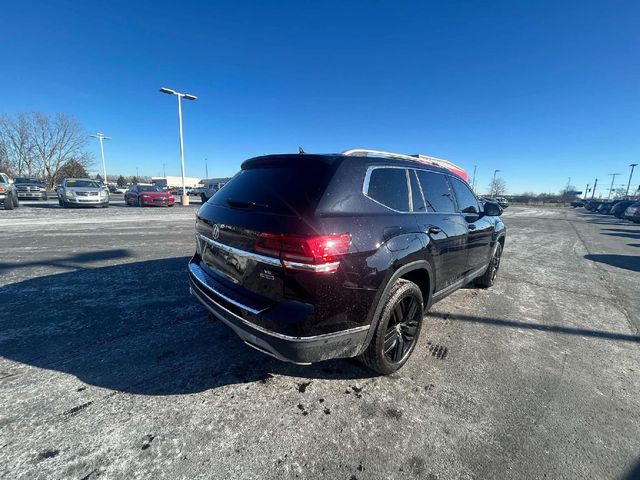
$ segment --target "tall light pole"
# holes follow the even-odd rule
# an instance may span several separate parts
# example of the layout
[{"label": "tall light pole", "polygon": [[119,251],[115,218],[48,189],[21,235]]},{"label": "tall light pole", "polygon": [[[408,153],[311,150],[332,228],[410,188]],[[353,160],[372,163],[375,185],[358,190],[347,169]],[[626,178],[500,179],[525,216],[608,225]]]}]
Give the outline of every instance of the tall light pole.
[{"label": "tall light pole", "polygon": [[597,184],[598,180],[596,177],[594,184],[591,198],[593,201],[596,192]]},{"label": "tall light pole", "polygon": [[186,93],[182,93],[163,87],[160,92],[177,96],[178,108],[179,133],[181,165],[182,187],[181,205],[189,205],[189,198],[186,194],[184,175],[184,158],[183,139],[182,118],[181,99],[184,98],[188,100],[197,100],[196,96]]},{"label": "tall light pole", "polygon": [[100,146],[102,163],[103,169],[103,173],[104,177],[103,181],[105,185],[108,183],[107,180],[106,167],[104,153],[103,141],[106,140],[111,140],[111,137],[106,136],[99,132],[94,135],[90,136],[99,140]]},{"label": "tall light pole", "polygon": [[625,199],[628,195],[629,190],[631,181],[635,166],[639,165],[637,164],[630,164],[631,170],[627,187],[625,197]]},{"label": "tall light pole", "polygon": [[583,200],[586,200],[589,190],[589,184],[587,184],[585,190],[583,198]]},{"label": "tall light pole", "polygon": [[209,177],[208,176],[208,160],[207,158],[203,159],[205,160],[205,176],[208,180]]},{"label": "tall light pole", "polygon": [[496,174],[502,170],[495,169],[494,172],[492,186],[492,196],[495,196],[497,193],[498,192],[494,193],[496,189],[496,183],[495,185],[496,179]]},{"label": "tall light pole", "polygon": [[621,175],[618,173],[612,173],[607,175],[613,176],[612,177],[612,180],[610,190],[609,188],[609,192],[608,201],[611,197],[611,196],[613,189],[614,181],[616,176]]}]

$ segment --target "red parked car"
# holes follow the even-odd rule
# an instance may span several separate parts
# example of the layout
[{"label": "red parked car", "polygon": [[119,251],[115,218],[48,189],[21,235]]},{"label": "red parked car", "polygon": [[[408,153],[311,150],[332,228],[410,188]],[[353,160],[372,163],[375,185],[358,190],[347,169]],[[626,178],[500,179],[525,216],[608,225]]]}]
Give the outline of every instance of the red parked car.
[{"label": "red parked car", "polygon": [[165,191],[160,187],[143,185],[134,185],[125,192],[124,199],[126,205],[145,206],[166,206],[170,207],[174,205],[175,199],[169,192]]}]

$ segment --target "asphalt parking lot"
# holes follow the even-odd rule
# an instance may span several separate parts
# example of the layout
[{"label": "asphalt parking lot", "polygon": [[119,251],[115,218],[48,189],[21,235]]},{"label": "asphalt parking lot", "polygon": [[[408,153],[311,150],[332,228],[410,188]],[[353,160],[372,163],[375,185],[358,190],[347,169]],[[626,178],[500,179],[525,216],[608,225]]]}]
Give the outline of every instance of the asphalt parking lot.
[{"label": "asphalt parking lot", "polygon": [[209,321],[204,309],[189,295],[185,265],[194,248],[193,229],[197,205],[166,209],[125,207],[118,201],[110,209],[64,210],[52,202],[24,202],[21,208],[0,215],[0,478],[342,478],[637,478],[640,450],[640,226],[580,210],[509,207],[504,216],[508,235],[498,283],[490,290],[462,289],[436,305],[426,318],[419,345],[406,366],[391,377],[377,377],[353,360],[337,360],[306,367],[282,363],[247,347],[222,323]]}]

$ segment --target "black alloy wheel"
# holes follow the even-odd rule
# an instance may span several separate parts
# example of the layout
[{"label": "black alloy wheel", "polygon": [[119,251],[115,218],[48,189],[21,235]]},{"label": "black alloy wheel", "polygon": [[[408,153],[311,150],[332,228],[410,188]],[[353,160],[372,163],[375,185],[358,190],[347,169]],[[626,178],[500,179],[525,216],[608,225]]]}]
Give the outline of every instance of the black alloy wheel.
[{"label": "black alloy wheel", "polygon": [[388,375],[400,369],[406,362],[416,346],[422,324],[423,310],[423,299],[421,289],[414,283],[404,279],[398,279],[391,288],[387,297],[380,300],[384,303],[380,313],[375,332],[368,347],[359,358],[365,365],[381,374]]},{"label": "black alloy wheel", "polygon": [[415,296],[406,296],[399,301],[394,307],[385,332],[383,347],[383,352],[388,361],[392,363],[398,363],[402,361],[413,348],[420,319],[417,314],[422,311]]},{"label": "black alloy wheel", "polygon": [[503,248],[502,249],[502,244],[498,242],[494,253],[492,257],[485,273],[475,281],[477,287],[486,288],[493,286],[497,278],[497,276],[500,265]]}]

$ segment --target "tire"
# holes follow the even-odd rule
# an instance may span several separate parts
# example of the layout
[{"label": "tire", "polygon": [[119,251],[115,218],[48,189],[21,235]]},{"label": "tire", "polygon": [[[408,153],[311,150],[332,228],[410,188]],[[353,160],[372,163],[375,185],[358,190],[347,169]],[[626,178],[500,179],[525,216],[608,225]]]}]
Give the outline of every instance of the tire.
[{"label": "tire", "polygon": [[142,207],[144,206],[140,198],[138,196],[137,201],[137,205],[138,207]]},{"label": "tire", "polygon": [[475,283],[477,287],[484,288],[488,288],[494,285],[496,280],[500,264],[502,253],[502,244],[498,242],[494,253],[492,257],[486,272],[482,276],[477,279]]},{"label": "tire", "polygon": [[45,192],[45,194],[43,198],[44,201],[48,201],[48,196]]},{"label": "tire", "polygon": [[4,210],[13,210],[14,206],[14,203],[12,198],[9,193],[9,195],[6,196],[4,202]]},{"label": "tire", "polygon": [[399,278],[392,287],[386,299],[377,323],[376,330],[367,349],[359,358],[366,366],[383,375],[388,375],[400,369],[406,362],[416,346],[422,325],[423,309],[424,302],[421,290],[415,283]]},{"label": "tire", "polygon": [[58,199],[59,206],[63,206],[63,202],[61,198],[59,196]]},{"label": "tire", "polygon": [[206,198],[205,194],[201,194],[201,203],[204,204],[207,202],[207,196]]},{"label": "tire", "polygon": [[20,206],[19,198],[16,195],[13,200],[14,209],[15,208],[19,208]]}]

